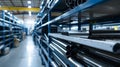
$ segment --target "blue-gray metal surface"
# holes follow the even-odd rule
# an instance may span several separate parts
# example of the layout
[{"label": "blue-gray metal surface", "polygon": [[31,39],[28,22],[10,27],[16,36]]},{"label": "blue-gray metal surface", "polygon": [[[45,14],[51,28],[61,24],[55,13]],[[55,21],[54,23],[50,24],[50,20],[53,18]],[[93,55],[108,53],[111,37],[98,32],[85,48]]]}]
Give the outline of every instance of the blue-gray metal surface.
[{"label": "blue-gray metal surface", "polygon": [[38,52],[32,40],[32,37],[30,36],[28,36],[27,39],[26,39],[20,43],[19,47],[11,50],[9,54],[5,56],[0,57],[0,67],[44,67],[41,62],[41,60]]}]

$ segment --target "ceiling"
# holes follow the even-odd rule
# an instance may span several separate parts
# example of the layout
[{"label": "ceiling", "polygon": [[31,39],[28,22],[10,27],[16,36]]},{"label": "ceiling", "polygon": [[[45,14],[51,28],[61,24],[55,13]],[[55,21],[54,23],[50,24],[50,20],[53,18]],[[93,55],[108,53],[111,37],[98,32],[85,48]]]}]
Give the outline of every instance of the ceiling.
[{"label": "ceiling", "polygon": [[[84,18],[89,18],[90,17],[90,13],[94,14],[93,15],[93,17],[98,17],[106,15],[119,14],[120,14],[120,8],[119,3],[120,5],[120,0],[106,0],[106,2],[100,4],[90,8],[90,9],[85,10],[87,11],[82,12],[83,19]],[[26,7],[27,8],[30,4],[27,3],[27,1],[31,1],[31,5],[34,9],[35,8],[37,7],[38,9],[42,0],[0,0],[0,4],[1,6],[5,6],[20,7]],[[26,11],[12,11],[13,14],[28,14],[28,12]],[[33,14],[38,14],[35,12],[33,12]]]},{"label": "ceiling", "polygon": [[0,0],[1,7],[2,6],[9,6],[22,7],[27,7],[28,5],[27,1],[31,1],[31,6],[34,7],[39,7],[40,5],[40,1],[42,0]]},{"label": "ceiling", "polygon": [[[14,7],[29,7],[27,6],[31,5],[32,8],[39,8],[41,0],[0,0],[0,5],[3,6],[7,6],[11,7],[9,6]],[[25,14],[29,12],[23,11],[10,11],[14,14]],[[26,1],[31,1],[31,4],[26,3],[28,2]],[[35,13],[37,12],[32,12]]]}]

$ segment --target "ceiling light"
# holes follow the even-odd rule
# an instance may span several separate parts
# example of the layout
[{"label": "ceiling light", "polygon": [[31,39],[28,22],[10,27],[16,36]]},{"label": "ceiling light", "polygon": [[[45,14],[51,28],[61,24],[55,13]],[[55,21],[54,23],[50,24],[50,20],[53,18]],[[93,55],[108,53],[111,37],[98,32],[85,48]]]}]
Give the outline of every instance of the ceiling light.
[{"label": "ceiling light", "polygon": [[7,13],[10,15],[10,12]]},{"label": "ceiling light", "polygon": [[62,27],[62,25],[58,25],[61,27]]},{"label": "ceiling light", "polygon": [[31,1],[27,1],[28,4],[31,4]]},{"label": "ceiling light", "polygon": [[28,8],[31,8],[31,6],[28,6]]},{"label": "ceiling light", "polygon": [[6,12],[7,12],[7,10],[3,10]]},{"label": "ceiling light", "polygon": [[85,19],[89,20],[91,18],[88,17]]},{"label": "ceiling light", "polygon": [[12,14],[9,15],[12,16]]},{"label": "ceiling light", "polygon": [[42,6],[39,7],[42,9]]},{"label": "ceiling light", "polygon": [[31,11],[29,11],[29,16],[31,16]]}]

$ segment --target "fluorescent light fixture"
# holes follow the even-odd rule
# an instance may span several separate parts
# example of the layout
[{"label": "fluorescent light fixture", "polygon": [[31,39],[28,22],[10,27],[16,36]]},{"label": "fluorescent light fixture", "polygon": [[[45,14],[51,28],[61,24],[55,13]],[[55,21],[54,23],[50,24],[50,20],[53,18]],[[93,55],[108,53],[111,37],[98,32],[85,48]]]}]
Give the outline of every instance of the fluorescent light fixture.
[{"label": "fluorescent light fixture", "polygon": [[12,14],[9,15],[12,16]]},{"label": "fluorescent light fixture", "polygon": [[7,12],[7,10],[3,10],[6,12]]},{"label": "fluorescent light fixture", "polygon": [[88,17],[85,19],[89,20],[91,18]]},{"label": "fluorescent light fixture", "polygon": [[62,27],[62,25],[58,25],[61,27]]},{"label": "fluorescent light fixture", "polygon": [[31,1],[27,1],[28,4],[31,4]]},{"label": "fluorescent light fixture", "polygon": [[10,15],[10,12],[7,13]]},{"label": "fluorescent light fixture", "polygon": [[42,8],[42,6],[39,7]]},{"label": "fluorescent light fixture", "polygon": [[28,6],[28,8],[31,8],[31,6]]},{"label": "fluorescent light fixture", "polygon": [[42,1],[41,4],[42,6],[44,3],[44,1]]},{"label": "fluorescent light fixture", "polygon": [[30,10],[29,12],[29,16],[31,16],[32,15]]}]

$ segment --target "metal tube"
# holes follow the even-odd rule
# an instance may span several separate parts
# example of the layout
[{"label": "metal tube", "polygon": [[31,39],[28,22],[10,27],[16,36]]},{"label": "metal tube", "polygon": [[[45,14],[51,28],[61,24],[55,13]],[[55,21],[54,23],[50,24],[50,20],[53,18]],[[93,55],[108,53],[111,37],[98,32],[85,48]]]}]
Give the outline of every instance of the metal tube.
[{"label": "metal tube", "polygon": [[95,48],[102,50],[109,51],[109,52],[113,52],[120,53],[119,49],[120,51],[120,43],[115,42],[111,42],[96,40],[88,39],[80,38],[72,37],[58,34],[49,34],[49,36],[50,36],[61,39],[69,41],[80,44],[81,45],[83,45]]},{"label": "metal tube", "polygon": [[53,40],[54,41],[60,44],[65,47],[66,47],[68,46],[64,43],[54,38],[52,38]]},{"label": "metal tube", "polygon": [[76,56],[76,59],[81,61],[83,65],[88,66],[96,67],[100,67],[113,66],[111,64],[104,62],[106,61],[101,61],[95,58],[89,56],[85,54],[81,54],[79,52]]},{"label": "metal tube", "polygon": [[57,63],[58,61],[58,64],[61,64],[59,66],[67,67],[67,66],[58,56],[54,53],[53,52],[54,57],[54,61],[55,59]]}]

